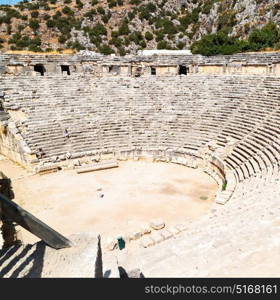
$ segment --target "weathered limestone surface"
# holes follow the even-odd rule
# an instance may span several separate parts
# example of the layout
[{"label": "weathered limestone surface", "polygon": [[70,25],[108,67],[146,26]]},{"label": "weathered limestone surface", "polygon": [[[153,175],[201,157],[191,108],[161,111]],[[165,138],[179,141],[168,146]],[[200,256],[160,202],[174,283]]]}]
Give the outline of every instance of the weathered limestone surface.
[{"label": "weathered limestone surface", "polygon": [[69,66],[70,75],[74,73],[81,74],[90,73],[96,76],[117,76],[121,74],[125,76],[130,75],[144,75],[151,74],[151,67],[156,67],[157,71],[157,75],[174,75],[178,73],[179,65],[187,66],[190,73],[212,73],[219,74],[223,73],[228,74],[253,74],[266,75],[270,74],[279,76],[280,60],[280,56],[279,52],[263,53],[243,53],[232,55],[221,55],[213,57],[207,57],[199,55],[150,55],[152,56],[141,55],[135,56],[127,55],[123,57],[111,56],[106,56],[96,53],[88,51],[81,51],[74,55],[34,55],[12,54],[0,54],[0,74],[11,75],[28,75],[34,76],[38,75],[34,70],[34,65],[43,65],[45,70],[46,75],[60,74],[60,76],[67,74],[62,71],[61,66]]},{"label": "weathered limestone surface", "polygon": [[227,63],[235,63],[235,65],[241,62],[250,64],[251,65],[257,65],[277,63],[280,61],[280,56],[279,52],[251,53],[242,53],[231,55],[222,55],[207,57],[199,55],[156,55],[148,56],[142,55],[135,56],[127,55],[123,57],[115,56],[105,56],[94,52],[86,51],[81,51],[74,55],[39,55],[7,54],[0,54],[0,60],[2,68],[6,66],[14,65],[14,66],[18,65],[32,66],[36,64],[44,64],[48,63],[52,66],[58,66],[57,70],[60,70],[60,65],[73,65],[76,63],[88,63],[93,65],[95,63],[102,63],[105,65],[109,65],[115,63],[122,63],[154,62],[158,64],[162,63],[169,64],[174,62],[179,63],[210,64],[215,65]]},{"label": "weathered limestone surface", "polygon": [[280,273],[278,266],[275,262],[280,258],[279,253],[280,240],[278,235],[280,223],[279,215],[280,207],[279,201],[280,189],[275,183],[256,178],[240,183],[235,197],[224,206],[217,206],[207,215],[197,220],[188,223],[186,230],[175,235],[171,238],[156,244],[152,243],[150,237],[140,240],[142,247],[118,254],[118,260],[120,265],[127,269],[138,267],[145,277],[279,277]]},{"label": "weathered limestone surface", "polygon": [[90,75],[76,75],[69,76],[46,76],[42,77],[18,76],[5,76],[1,78],[2,106],[9,118],[1,123],[5,127],[1,133],[2,141],[0,147],[2,153],[25,166],[37,171],[55,168],[81,167],[113,159],[137,159],[142,156],[149,156],[155,161],[164,161],[178,163],[191,167],[201,167],[222,186],[227,182],[225,191],[220,192],[216,202],[225,203],[233,194],[237,183],[252,178],[266,178],[273,181],[278,175],[279,147],[279,78],[270,76],[228,75],[203,75],[158,77],[154,76],[134,78],[126,76],[94,78]]},{"label": "weathered limestone surface", "polygon": [[0,250],[0,278],[9,278],[26,277],[30,278],[53,277],[61,278],[68,277],[86,277],[93,278],[95,273],[95,264],[97,253],[97,239],[95,235],[85,234],[79,234],[69,237],[73,242],[73,247],[65,249],[57,250],[51,248],[42,242],[30,245],[15,246],[11,248]]}]

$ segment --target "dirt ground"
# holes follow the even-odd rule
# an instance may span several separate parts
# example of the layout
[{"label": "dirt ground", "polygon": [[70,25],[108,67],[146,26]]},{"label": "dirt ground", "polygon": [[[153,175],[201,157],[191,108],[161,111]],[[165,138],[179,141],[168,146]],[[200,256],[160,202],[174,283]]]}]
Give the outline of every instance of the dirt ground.
[{"label": "dirt ground", "polygon": [[[7,176],[11,178],[16,202],[47,224],[64,235],[68,236],[75,233],[92,232],[100,233],[105,238],[110,237],[114,238],[140,228],[141,224],[149,222],[154,219],[159,218],[163,219],[168,227],[190,218],[195,218],[207,212],[211,208],[218,187],[213,179],[201,171],[174,164],[162,163],[152,163],[145,161],[131,161],[121,162],[118,168],[79,174],[74,170],[64,171],[43,175],[30,175],[25,170],[6,159],[2,158],[0,162],[0,170]],[[22,228],[21,234],[24,243],[36,242],[38,239]]]}]

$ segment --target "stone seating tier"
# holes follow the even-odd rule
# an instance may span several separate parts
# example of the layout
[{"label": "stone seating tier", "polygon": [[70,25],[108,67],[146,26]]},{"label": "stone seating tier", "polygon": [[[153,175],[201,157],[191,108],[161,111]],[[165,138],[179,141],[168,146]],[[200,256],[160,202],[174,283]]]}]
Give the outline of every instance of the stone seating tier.
[{"label": "stone seating tier", "polygon": [[[225,154],[224,160],[226,177],[234,178],[233,182],[228,182],[229,186],[239,182],[245,182],[253,178],[267,178],[278,174],[280,117],[278,100],[279,78],[269,76],[233,75],[206,75],[151,77],[93,77],[89,75],[75,74],[71,76],[50,75],[41,77],[16,76],[5,76],[1,78],[1,92],[4,92],[3,107],[10,117],[8,124],[9,137],[3,140],[2,151],[8,155],[8,149],[12,150],[15,141],[20,141],[23,146],[21,155],[17,158],[19,162],[33,168],[55,164],[64,167],[69,164],[89,163],[106,155],[121,159],[117,152],[132,153],[132,158],[138,150],[153,156],[158,150],[162,151],[160,160],[180,162],[178,158],[168,158],[178,152],[183,157],[187,157],[183,164],[196,167],[196,162],[190,157],[199,158],[201,149],[212,141],[216,141],[218,146],[225,151],[230,137],[236,141],[230,152]],[[226,178],[221,179],[217,171],[207,171],[221,186]],[[39,148],[42,153],[38,155]]]}]

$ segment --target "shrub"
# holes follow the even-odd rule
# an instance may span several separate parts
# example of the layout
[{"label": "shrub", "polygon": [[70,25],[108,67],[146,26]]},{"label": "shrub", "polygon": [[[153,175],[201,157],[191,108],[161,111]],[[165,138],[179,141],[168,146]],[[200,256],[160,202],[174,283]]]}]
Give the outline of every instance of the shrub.
[{"label": "shrub", "polygon": [[0,26],[3,23],[9,24],[11,23],[11,19],[14,18],[21,19],[22,16],[21,15],[17,10],[13,9],[8,7],[8,8],[5,9],[6,15],[1,17],[0,18]]},{"label": "shrub", "polygon": [[114,0],[107,0],[109,8],[113,8],[113,7],[117,6],[117,2]]},{"label": "shrub", "polygon": [[184,42],[180,42],[178,43],[177,44],[177,49],[181,50],[185,47],[185,43]]},{"label": "shrub", "polygon": [[143,39],[143,37],[141,33],[142,32],[136,31],[131,34],[129,36],[130,41],[132,41],[136,44],[140,44],[140,43]]},{"label": "shrub", "polygon": [[55,14],[55,16],[54,14],[52,18],[55,20],[59,19],[62,15],[60,11],[57,11]]},{"label": "shrub", "polygon": [[207,0],[209,1],[205,1],[202,7],[201,13],[202,12],[204,14],[209,14],[211,9],[213,6],[214,2],[217,2],[214,0],[209,0],[211,1]]},{"label": "shrub", "polygon": [[93,20],[93,16],[97,14],[97,11],[94,9],[89,10],[86,14],[85,12],[84,17],[86,17],[92,20]]},{"label": "shrub", "polygon": [[112,31],[111,34],[112,37],[117,38],[119,35],[119,31]]},{"label": "shrub", "polygon": [[157,7],[152,3],[151,2],[146,5],[143,5],[139,7],[139,16],[140,20],[147,19],[145,20],[149,20],[151,16],[151,13],[156,12]]},{"label": "shrub", "polygon": [[141,0],[131,0],[130,3],[130,4],[135,5],[139,5],[141,2]]},{"label": "shrub", "polygon": [[184,36],[184,34],[182,33],[181,34],[180,32],[179,37],[181,40]]},{"label": "shrub", "polygon": [[42,45],[41,44],[41,39],[38,37],[35,38],[31,40],[30,39],[30,44],[38,46]]},{"label": "shrub", "polygon": [[135,16],[136,15],[134,11],[132,12],[128,12],[128,16],[129,20],[133,20]]},{"label": "shrub", "polygon": [[15,46],[11,46],[11,50],[12,48],[13,47],[20,50],[26,48],[27,48],[32,51],[41,51],[40,47],[41,43],[41,39],[38,37],[33,38],[35,39],[31,39],[27,36],[23,36],[23,37],[18,33],[17,33],[13,35],[11,40],[8,42],[15,44]]},{"label": "shrub", "polygon": [[28,48],[29,51],[38,52],[42,52],[42,49],[38,46],[31,44]]},{"label": "shrub", "polygon": [[94,44],[95,44],[96,47],[99,47],[102,41],[102,38],[98,36],[90,36],[90,42]]},{"label": "shrub", "polygon": [[159,31],[158,33],[157,31],[156,41],[159,42],[164,39],[164,35],[163,31]]},{"label": "shrub", "polygon": [[157,45],[157,49],[169,49],[170,48],[167,42],[168,41],[162,40],[160,41],[159,41]]},{"label": "shrub", "polygon": [[32,11],[31,13],[31,17],[34,18],[38,18],[39,14],[39,12],[37,11]]},{"label": "shrub", "polygon": [[279,30],[276,24],[269,22],[269,23],[265,25],[262,29],[257,29],[251,32],[248,39],[250,48],[251,50],[256,51],[262,49],[268,48],[268,47],[272,48],[273,47],[278,43],[280,39],[280,35]]},{"label": "shrub", "polygon": [[51,8],[47,5],[45,5],[43,9],[47,11],[51,10],[49,9]]},{"label": "shrub", "polygon": [[64,44],[67,40],[67,39],[66,35],[60,35],[58,39],[59,43]]},{"label": "shrub", "polygon": [[48,28],[52,28],[56,25],[55,24],[54,20],[48,19],[50,20],[47,20],[46,24]]},{"label": "shrub", "polygon": [[146,46],[147,46],[145,41],[143,40],[141,41],[140,41],[139,45],[140,45],[142,49],[146,48]]},{"label": "shrub", "polygon": [[204,35],[199,41],[194,42],[191,46],[191,50],[193,54],[200,54],[208,56],[221,54],[224,55],[228,55],[248,50],[248,42],[246,41],[239,40],[233,37],[229,37],[228,35],[221,31],[219,33],[213,34]]},{"label": "shrub", "polygon": [[153,34],[151,32],[147,31],[145,34],[145,38],[148,42],[149,41],[153,40]]},{"label": "shrub", "polygon": [[106,14],[105,13],[105,11],[102,7],[98,7],[97,10],[98,13],[102,15]]},{"label": "shrub", "polygon": [[48,15],[44,15],[43,19],[46,21],[50,19],[50,16]]},{"label": "shrub", "polygon": [[118,49],[120,56],[125,56],[126,52],[124,48],[123,47],[119,47]]},{"label": "shrub", "polygon": [[119,35],[128,35],[130,32],[130,30],[127,23],[122,23],[122,24],[119,29],[118,31]]},{"label": "shrub", "polygon": [[103,36],[101,35],[107,35],[107,31],[103,24],[99,23],[97,23],[92,29],[97,36],[99,35]]},{"label": "shrub", "polygon": [[83,4],[80,0],[76,0],[76,7],[80,9],[82,9],[84,5]]},{"label": "shrub", "polygon": [[183,28],[187,28],[191,23],[191,20],[189,15],[186,15],[186,16],[179,18],[179,21],[181,25]]},{"label": "shrub", "polygon": [[31,19],[29,22],[29,27],[34,30],[36,30],[40,27],[39,22],[39,21],[35,19]]},{"label": "shrub", "polygon": [[26,9],[27,8],[30,10],[38,10],[40,6],[38,2],[37,4],[35,1],[33,3],[29,1],[28,5],[26,5]]},{"label": "shrub", "polygon": [[114,53],[114,50],[109,47],[108,45],[104,44],[102,45],[98,48],[98,49],[100,53],[105,55],[109,55]]},{"label": "shrub", "polygon": [[124,41],[120,38],[116,38],[114,37],[110,40],[109,44],[113,45],[118,48],[118,47],[122,46],[123,42]]},{"label": "shrub", "polygon": [[127,48],[130,44],[130,39],[127,37],[125,37],[124,40],[124,44]]},{"label": "shrub", "polygon": [[65,15],[69,15],[73,16],[74,15],[74,11],[72,11],[70,7],[66,6],[62,9],[62,11]]},{"label": "shrub", "polygon": [[76,49],[78,51],[85,50],[86,48],[76,40],[72,45],[72,49]]},{"label": "shrub", "polygon": [[24,31],[25,26],[23,24],[19,24],[17,27],[17,29],[20,33],[23,29]]}]

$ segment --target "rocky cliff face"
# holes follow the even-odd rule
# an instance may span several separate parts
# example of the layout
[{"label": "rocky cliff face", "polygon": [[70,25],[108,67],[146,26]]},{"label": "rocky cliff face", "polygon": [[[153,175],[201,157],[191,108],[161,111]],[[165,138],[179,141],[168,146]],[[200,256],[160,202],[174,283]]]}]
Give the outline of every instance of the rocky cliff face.
[{"label": "rocky cliff face", "polygon": [[129,53],[134,53],[142,49],[188,49],[191,43],[207,33],[212,33],[222,30],[230,35],[245,38],[255,28],[261,27],[270,20],[278,24],[280,20],[280,0],[274,0],[156,0],[152,1],[130,0],[36,0],[31,2],[21,2],[12,7],[0,6],[0,51],[25,49],[35,51],[71,48],[78,50],[88,49],[107,54],[114,53],[122,55]]}]

